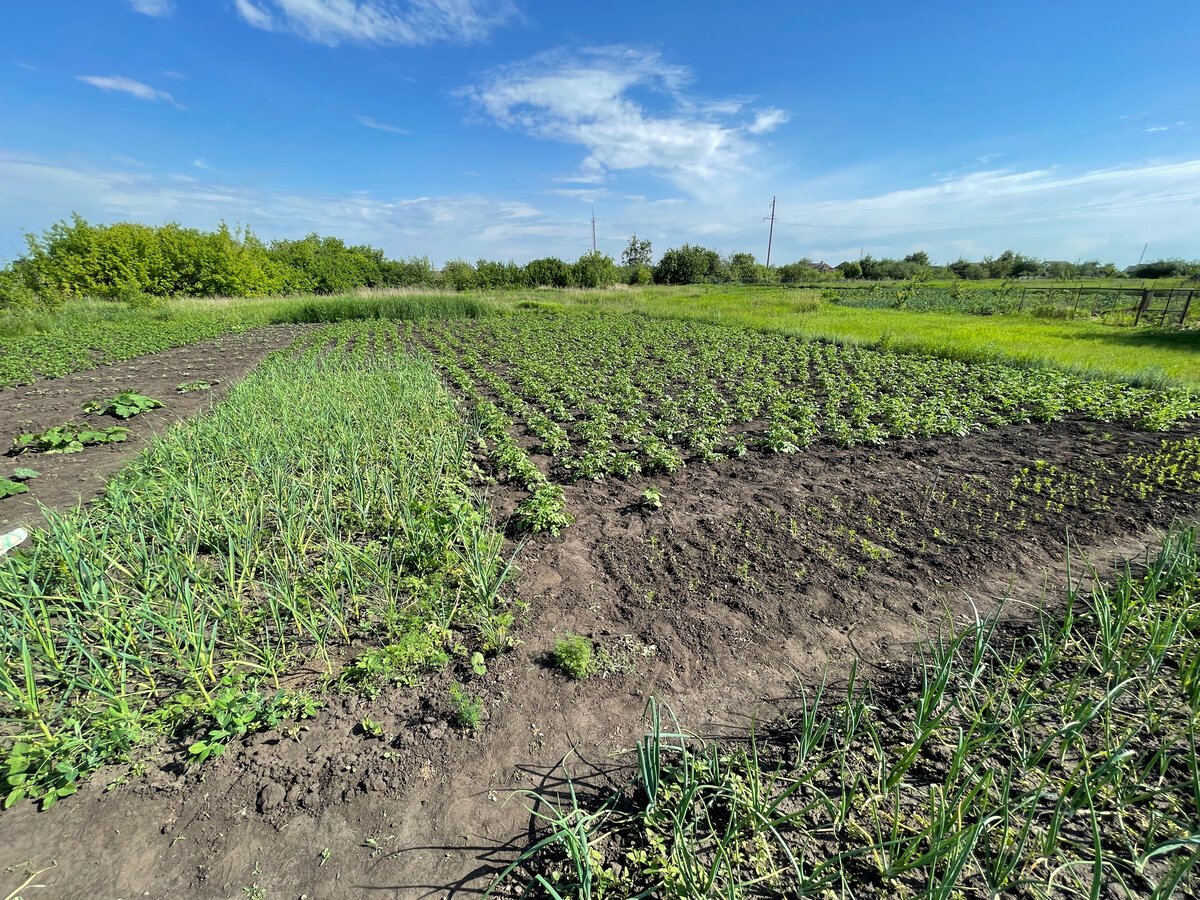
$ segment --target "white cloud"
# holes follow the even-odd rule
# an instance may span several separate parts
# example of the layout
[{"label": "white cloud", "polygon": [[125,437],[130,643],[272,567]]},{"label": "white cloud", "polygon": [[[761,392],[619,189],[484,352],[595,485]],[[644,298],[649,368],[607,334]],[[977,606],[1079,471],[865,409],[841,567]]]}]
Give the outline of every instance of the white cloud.
[{"label": "white cloud", "polygon": [[130,5],[134,11],[153,17],[165,17],[171,15],[174,10],[174,4],[173,0],[130,0]]},{"label": "white cloud", "polygon": [[757,110],[755,120],[747,127],[747,131],[752,134],[764,134],[772,131],[789,120],[791,116],[785,111],[774,107],[761,110]]},{"label": "white cloud", "polygon": [[[806,181],[780,180],[772,262],[788,262],[805,256],[833,263],[857,258],[860,248],[876,256],[899,256],[923,248],[938,262],[996,254],[1007,248],[1051,259],[1099,258],[1127,266],[1149,241],[1152,256],[1193,258],[1200,243],[1200,158],[1069,173],[1053,166],[1027,171],[993,171],[928,181],[903,190],[874,189],[891,178],[884,170],[848,169]],[[263,239],[302,236],[311,230],[381,247],[394,256],[428,254],[437,261],[455,257],[526,260],[552,254],[573,260],[592,247],[588,189],[568,186],[532,194],[489,196],[474,190],[451,196],[386,196],[364,192],[329,193],[318,189],[275,190],[183,162],[181,172],[162,172],[133,160],[50,159],[0,151],[0,254],[20,255],[21,243],[1,236],[41,230],[77,210],[91,221],[177,222],[210,230],[221,220],[249,223]],[[594,199],[600,249],[617,258],[633,232],[653,240],[656,253],[685,242],[698,242],[723,252],[746,251],[765,257],[770,187],[714,202],[682,194],[597,192]]]},{"label": "white cloud", "polygon": [[143,83],[126,77],[115,76],[77,76],[78,80],[92,85],[106,91],[116,91],[130,94],[138,99],[150,101],[164,100],[181,108],[170,93],[156,89]]},{"label": "white cloud", "polygon": [[[786,120],[787,113],[774,109],[760,110],[750,125],[727,121],[745,106],[742,98],[697,103],[684,92],[692,77],[689,69],[668,63],[656,52],[618,46],[586,49],[573,56],[561,51],[542,54],[528,61],[494,70],[477,83],[458,92],[500,126],[522,130],[536,137],[581,145],[588,150],[577,175],[562,179],[593,184],[603,180],[607,172],[644,169],[672,179],[681,186],[696,193],[711,193],[713,186],[746,168],[746,159],[756,149],[746,136],[765,132]],[[631,95],[637,88],[660,106],[652,110]]]},{"label": "white cloud", "polygon": [[517,12],[511,0],[234,0],[237,11],[248,24],[266,30],[291,32],[312,41],[333,46],[341,43],[423,45],[440,42],[469,43],[485,39],[491,32],[516,16]]},{"label": "white cloud", "polygon": [[410,134],[410,131],[399,127],[379,122],[368,116],[358,115],[356,118],[358,122],[366,127],[377,130],[403,135]]},{"label": "white cloud", "polygon": [[1148,127],[1144,130],[1148,133],[1164,132],[1169,130],[1169,126],[1155,126],[1153,127]]},{"label": "white cloud", "polygon": [[193,163],[194,167],[207,171],[215,171],[213,167],[203,158],[197,158]]},{"label": "white cloud", "polygon": [[[473,193],[451,196],[381,197],[360,192],[282,191],[235,184],[230,176],[215,177],[193,169],[197,176],[149,171],[109,161],[93,164],[72,159],[56,160],[0,150],[0,236],[41,230],[77,211],[90,221],[179,222],[185,226],[212,229],[221,221],[248,223],[261,238],[299,237],[314,231],[384,248],[392,257],[428,254],[438,262],[453,257],[521,259],[560,253],[573,259],[590,248],[590,230],[585,221],[552,213],[518,198],[488,197]],[[20,241],[0,241],[0,256],[23,253]]]},{"label": "white cloud", "polygon": [[271,13],[258,5],[254,0],[235,0],[235,7],[240,16],[250,25],[265,30],[273,30],[274,22]]}]

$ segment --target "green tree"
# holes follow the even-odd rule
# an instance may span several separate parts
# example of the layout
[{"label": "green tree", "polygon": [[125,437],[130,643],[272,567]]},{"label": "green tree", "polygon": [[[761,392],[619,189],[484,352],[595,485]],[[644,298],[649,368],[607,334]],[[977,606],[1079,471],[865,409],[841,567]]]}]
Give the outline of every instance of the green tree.
[{"label": "green tree", "polygon": [[702,247],[685,244],[681,247],[667,250],[655,268],[654,279],[656,283],[667,284],[685,284],[700,283],[721,278],[722,268],[719,253]]},{"label": "green tree", "polygon": [[598,252],[589,252],[580,257],[574,266],[574,281],[579,287],[592,288],[607,287],[619,281],[617,268],[611,257]]},{"label": "green tree", "polygon": [[558,258],[551,257],[531,260],[525,267],[525,280],[529,286],[561,287],[571,287],[574,283],[574,272],[572,267]]},{"label": "green tree", "polygon": [[622,254],[622,265],[630,267],[648,267],[652,265],[652,246],[651,241],[647,239],[639,241],[635,233],[631,238],[629,244]]}]

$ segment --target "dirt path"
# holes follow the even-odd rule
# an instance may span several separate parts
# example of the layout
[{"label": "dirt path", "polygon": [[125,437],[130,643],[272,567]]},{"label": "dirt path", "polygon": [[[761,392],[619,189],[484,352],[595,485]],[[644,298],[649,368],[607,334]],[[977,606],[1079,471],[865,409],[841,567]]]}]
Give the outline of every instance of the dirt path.
[{"label": "dirt path", "polygon": [[[8,448],[20,433],[34,433],[68,422],[92,421],[102,426],[123,425],[131,430],[128,441],[92,447],[73,454],[26,453],[16,457],[0,458],[0,476],[7,476],[18,466],[37,470],[41,476],[28,482],[29,491],[0,501],[0,533],[19,525],[36,525],[42,522],[38,503],[60,510],[95,497],[102,490],[104,481],[144,448],[147,439],[176,423],[199,414],[216,402],[269,352],[290,345],[306,326],[271,326],[140,357],[81,373],[0,391],[0,452]],[[82,413],[82,403],[132,389],[165,403],[163,408],[144,413],[126,422]],[[211,390],[178,393],[178,384],[203,380],[215,385]]]},{"label": "dirt path", "polygon": [[[41,814],[26,804],[2,814],[0,895],[22,883],[26,869],[58,864],[22,892],[24,898],[473,897],[527,835],[531,820],[513,791],[561,784],[563,758],[585,792],[618,778],[641,731],[642,708],[651,693],[669,703],[687,728],[736,735],[787,710],[797,691],[795,679],[839,678],[857,657],[882,678],[903,668],[916,636],[950,616],[974,615],[968,595],[985,611],[1011,587],[1026,601],[1062,592],[1067,535],[1099,566],[1143,555],[1173,519],[1196,517],[1195,496],[1164,490],[1143,501],[1113,496],[1103,516],[1069,507],[1060,515],[1003,527],[974,485],[981,476],[999,485],[1038,463],[1075,471],[1152,449],[1164,438],[1117,427],[1066,423],[1053,426],[1019,426],[964,438],[917,441],[889,448],[844,450],[822,446],[795,458],[755,454],[715,466],[692,465],[657,484],[664,508],[643,512],[637,502],[649,479],[576,484],[566,491],[577,522],[560,537],[537,536],[522,547],[516,592],[525,607],[516,650],[490,663],[485,677],[454,672],[487,700],[484,728],[470,736],[446,725],[448,674],[418,691],[385,691],[373,700],[338,698],[302,731],[261,733],[204,768],[188,771],[177,748],[164,747],[126,784],[105,788],[120,772],[100,772],[74,797]],[[568,629],[591,636],[612,655],[617,671],[580,682],[567,680],[547,663],[556,638]],[[359,725],[364,715],[383,724],[386,740],[368,738]],[[516,502],[500,489],[493,501],[502,515]],[[1194,423],[1171,437],[1195,436]]]}]

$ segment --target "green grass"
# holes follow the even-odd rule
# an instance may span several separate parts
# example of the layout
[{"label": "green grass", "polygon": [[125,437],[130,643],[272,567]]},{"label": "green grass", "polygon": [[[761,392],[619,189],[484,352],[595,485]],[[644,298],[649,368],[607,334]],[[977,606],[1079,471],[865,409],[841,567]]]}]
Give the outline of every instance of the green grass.
[{"label": "green grass", "polygon": [[1143,576],[1129,572],[1088,594],[1073,588],[1064,609],[1039,609],[1028,627],[1005,632],[997,616],[939,635],[918,649],[910,680],[877,694],[853,669],[843,687],[802,685],[791,717],[742,741],[702,742],[650,701],[648,731],[636,749],[636,774],[627,786],[606,796],[580,795],[570,777],[558,795],[529,793],[543,833],[497,881],[524,880],[527,896],[555,898],[740,898],[763,897],[917,898],[1074,897],[1165,898],[1200,887],[1200,734],[1200,554],[1194,528],[1171,534]]},{"label": "green grass", "polygon": [[1026,316],[987,316],[894,309],[863,309],[816,301],[820,292],[777,288],[741,288],[692,286],[680,288],[636,288],[608,291],[529,292],[510,296],[489,294],[489,299],[515,306],[522,302],[556,302],[568,308],[584,308],[744,325],[761,330],[780,331],[852,345],[870,346],[884,344],[895,349],[966,361],[1001,359],[1023,365],[1056,368],[1084,376],[1114,379],[1145,386],[1181,386],[1200,390],[1200,330],[1179,331],[1111,326],[1083,319],[1039,319]]},{"label": "green grass", "polygon": [[0,559],[0,769],[7,770],[9,803],[31,796],[49,804],[101,764],[127,757],[139,743],[161,732],[198,733],[192,752],[197,761],[213,756],[233,737],[306,707],[278,689],[280,676],[314,657],[328,667],[331,647],[359,644],[362,650],[342,669],[339,686],[368,693],[385,682],[411,683],[509,624],[498,592],[508,570],[499,556],[502,538],[469,482],[473,433],[425,359],[403,354],[394,328],[353,322],[320,330],[303,351],[275,353],[207,417],[168,432],[112,480],[96,503],[60,515],[46,509],[47,528],[36,531],[29,545]]},{"label": "green grass", "polygon": [[490,313],[492,307],[475,298],[451,294],[410,294],[399,291],[340,296],[237,299],[189,299],[165,301],[151,308],[136,308],[112,301],[72,300],[56,311],[30,310],[0,310],[0,388],[73,373],[138,356],[271,324],[328,323],[360,319],[410,319],[431,316],[476,316]]}]

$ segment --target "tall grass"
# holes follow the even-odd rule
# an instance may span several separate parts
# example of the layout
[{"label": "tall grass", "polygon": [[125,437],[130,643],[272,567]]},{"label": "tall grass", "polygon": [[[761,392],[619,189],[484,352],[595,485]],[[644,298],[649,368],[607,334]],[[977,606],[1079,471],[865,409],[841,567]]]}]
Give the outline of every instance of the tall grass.
[{"label": "tall grass", "polygon": [[60,515],[45,509],[48,526],[32,535],[32,546],[0,561],[0,753],[8,772],[8,803],[29,796],[52,802],[98,765],[124,756],[146,735],[216,721],[197,752],[204,758],[253,720],[283,716],[290,707],[265,701],[256,689],[274,690],[299,661],[314,659],[333,677],[332,647],[367,642],[360,659],[347,666],[357,687],[379,679],[408,682],[441,665],[501,611],[501,538],[467,480],[473,429],[463,423],[426,359],[403,354],[395,328],[353,322],[324,329],[296,353],[279,352],[235,388],[210,416],[169,432],[113,479],[98,502]]},{"label": "tall grass", "polygon": [[689,736],[650,702],[648,732],[637,750],[637,774],[627,789],[588,807],[571,788],[566,798],[534,796],[545,834],[502,875],[499,884],[524,874],[527,896],[743,898],[766,896],[988,898],[1006,895],[1037,897],[1166,897],[1200,888],[1200,726],[1200,555],[1195,527],[1171,534],[1142,575],[1128,570],[1112,583],[1072,590],[1063,609],[1041,609],[1035,622],[1014,634],[994,617],[940,635],[921,647],[909,682],[881,695],[860,682],[855,669],[836,696],[825,682],[803,697],[792,719],[738,744],[707,743]]}]

